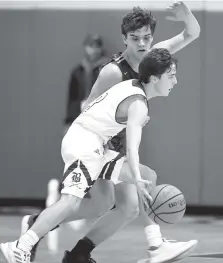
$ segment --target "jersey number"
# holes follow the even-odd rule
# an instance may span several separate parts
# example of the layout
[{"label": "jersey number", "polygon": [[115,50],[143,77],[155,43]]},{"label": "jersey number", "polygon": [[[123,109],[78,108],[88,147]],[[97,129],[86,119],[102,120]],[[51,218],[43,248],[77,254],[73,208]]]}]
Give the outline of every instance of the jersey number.
[{"label": "jersey number", "polygon": [[102,101],[108,94],[107,92],[105,93],[104,93],[96,99],[91,103],[90,104],[84,111],[85,112],[89,110],[92,106]]}]

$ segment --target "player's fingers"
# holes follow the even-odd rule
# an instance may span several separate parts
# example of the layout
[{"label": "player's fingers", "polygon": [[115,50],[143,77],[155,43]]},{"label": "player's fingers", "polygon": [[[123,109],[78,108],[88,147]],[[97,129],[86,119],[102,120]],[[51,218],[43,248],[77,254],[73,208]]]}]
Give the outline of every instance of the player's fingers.
[{"label": "player's fingers", "polygon": [[182,1],[174,1],[173,4],[175,6],[182,4]]},{"label": "player's fingers", "polygon": [[143,201],[144,209],[147,211],[151,210],[150,209],[151,200],[150,200],[144,196],[143,199]]},{"label": "player's fingers", "polygon": [[153,201],[153,199],[151,195],[148,195],[147,198],[149,201],[149,203],[152,203]]},{"label": "player's fingers", "polygon": [[149,202],[152,202],[152,198],[147,189],[143,189],[142,191],[143,197],[146,201],[149,200]]},{"label": "player's fingers", "polygon": [[147,200],[139,195],[139,206],[146,211],[149,211],[150,209],[150,205]]},{"label": "player's fingers", "polygon": [[144,184],[147,191],[150,193],[152,190],[153,185],[151,181],[147,181],[145,180]]},{"label": "player's fingers", "polygon": [[175,6],[179,6],[181,3],[179,1],[175,1],[173,5]]},{"label": "player's fingers", "polygon": [[139,203],[143,206],[144,210],[149,210],[149,208],[150,206],[148,201],[142,191],[138,191],[139,201]]}]

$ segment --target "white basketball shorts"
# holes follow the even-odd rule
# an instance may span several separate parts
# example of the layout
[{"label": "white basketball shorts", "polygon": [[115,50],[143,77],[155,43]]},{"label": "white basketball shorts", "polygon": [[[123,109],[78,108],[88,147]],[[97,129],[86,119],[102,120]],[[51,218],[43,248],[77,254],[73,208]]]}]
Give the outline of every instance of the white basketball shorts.
[{"label": "white basketball shorts", "polygon": [[97,134],[90,131],[84,128],[78,124],[72,124],[62,141],[61,149],[61,153],[64,163],[64,174],[61,193],[74,195],[78,197],[83,198],[84,196],[92,186],[97,179],[101,171],[105,161],[103,141]]}]

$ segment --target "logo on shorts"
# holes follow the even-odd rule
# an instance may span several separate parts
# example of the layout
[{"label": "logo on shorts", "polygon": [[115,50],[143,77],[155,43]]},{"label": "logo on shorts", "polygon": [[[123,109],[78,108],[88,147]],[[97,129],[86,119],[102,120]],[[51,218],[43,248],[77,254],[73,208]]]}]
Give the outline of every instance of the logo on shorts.
[{"label": "logo on shorts", "polygon": [[72,181],[75,183],[79,183],[81,180],[81,173],[73,172],[72,171],[73,176],[72,177]]}]

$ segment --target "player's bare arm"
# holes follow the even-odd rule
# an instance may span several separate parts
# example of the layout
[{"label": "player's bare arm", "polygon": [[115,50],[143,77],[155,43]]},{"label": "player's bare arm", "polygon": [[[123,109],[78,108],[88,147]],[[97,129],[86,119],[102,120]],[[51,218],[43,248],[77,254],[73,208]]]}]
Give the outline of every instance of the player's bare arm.
[{"label": "player's bare arm", "polygon": [[88,98],[85,103],[84,108],[85,109],[89,103],[90,103],[102,94],[113,86],[117,84],[122,81],[122,74],[119,68],[114,64],[110,63],[103,67],[95,83],[92,88],[91,92]]},{"label": "player's bare arm", "polygon": [[127,157],[132,176],[142,200],[146,197],[146,198],[151,199],[150,194],[149,196],[148,191],[151,187],[151,182],[142,179],[140,172],[139,165],[139,148],[141,140],[142,130],[144,125],[147,120],[148,110],[146,103],[142,100],[138,99],[131,103],[128,109],[128,116],[126,129],[127,151]]},{"label": "player's bare arm", "polygon": [[183,21],[185,24],[185,28],[181,33],[170,39],[161,42],[154,45],[153,48],[164,48],[168,49],[171,54],[173,54],[180,50],[199,37],[200,33],[200,27],[198,22],[194,15],[192,13],[188,6],[182,1],[177,1],[167,8],[167,10],[171,12],[173,14],[170,16],[165,17],[169,20],[176,21]]}]

